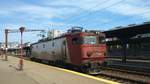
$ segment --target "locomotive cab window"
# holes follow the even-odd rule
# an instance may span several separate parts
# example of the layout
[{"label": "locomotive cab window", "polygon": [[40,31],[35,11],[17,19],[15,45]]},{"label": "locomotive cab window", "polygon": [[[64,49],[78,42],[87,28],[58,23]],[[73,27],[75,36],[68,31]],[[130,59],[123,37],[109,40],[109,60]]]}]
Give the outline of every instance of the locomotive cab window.
[{"label": "locomotive cab window", "polygon": [[79,38],[75,37],[76,38],[72,38],[72,44],[81,44],[81,40]]}]

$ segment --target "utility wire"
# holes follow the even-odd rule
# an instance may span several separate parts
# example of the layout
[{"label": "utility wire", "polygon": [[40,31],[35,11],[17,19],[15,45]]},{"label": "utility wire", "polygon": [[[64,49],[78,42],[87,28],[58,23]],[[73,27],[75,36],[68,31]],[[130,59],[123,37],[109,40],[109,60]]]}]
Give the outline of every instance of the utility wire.
[{"label": "utility wire", "polygon": [[[107,9],[117,5],[126,0],[122,0],[122,1],[117,2],[109,6],[102,9],[103,10],[98,10],[97,12],[100,12],[101,11],[101,12]],[[85,21],[87,18],[82,18],[84,19],[80,19],[81,22]],[[86,15],[87,16],[90,14]],[[87,21],[89,21],[88,19]]]},{"label": "utility wire", "polygon": [[[122,0],[120,1],[119,1],[110,5],[99,10],[97,11],[102,11],[108,8],[110,8],[115,5],[122,3],[122,2],[126,0]],[[81,21],[81,18],[88,16],[90,14],[92,14],[92,12],[89,12],[85,14],[85,15],[81,17],[81,16],[71,21],[73,21],[78,20],[79,22],[79,18]],[[99,5],[100,5],[100,4],[99,3]]]},{"label": "utility wire", "polygon": [[72,16],[74,17],[68,20],[75,20],[73,19],[78,18],[78,16],[78,15],[83,14],[87,12],[89,11],[87,10],[91,10],[96,7],[100,5],[101,4],[105,3],[106,2],[110,0],[106,0],[102,2],[101,2],[90,8],[85,11],[81,12],[82,13],[77,14],[77,16]]},{"label": "utility wire", "polygon": [[[143,15],[149,13],[150,11],[149,9],[149,11],[143,12],[137,14],[139,17],[139,15]],[[131,18],[125,20],[125,21],[128,20],[132,19],[136,16],[132,16]],[[124,18],[121,18],[119,21],[120,23],[120,21],[124,21]],[[104,25],[108,23],[109,22],[104,22],[104,23],[100,25]],[[86,23],[87,23],[91,21],[87,20]],[[117,20],[114,22],[118,22]],[[131,11],[134,12],[134,10]],[[147,5],[146,3],[145,6]],[[136,9],[135,12],[137,11]]]},{"label": "utility wire", "polygon": [[[136,16],[132,16],[131,18],[127,19],[122,18],[118,20],[115,20],[115,24],[117,22],[121,22],[129,20],[135,18],[133,17],[138,17]],[[143,15],[149,13],[150,13],[150,11],[146,11],[146,12],[139,13],[138,15]],[[104,23],[100,25],[106,25],[108,22]]]}]

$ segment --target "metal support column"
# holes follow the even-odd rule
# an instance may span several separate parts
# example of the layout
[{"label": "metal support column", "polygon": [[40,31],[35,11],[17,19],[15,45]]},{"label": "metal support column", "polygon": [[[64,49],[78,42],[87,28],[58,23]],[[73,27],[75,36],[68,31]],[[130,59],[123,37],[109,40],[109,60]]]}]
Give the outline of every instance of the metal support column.
[{"label": "metal support column", "polygon": [[8,59],[7,55],[8,45],[8,29],[5,29],[5,61],[9,60]]},{"label": "metal support column", "polygon": [[20,30],[19,28],[21,35],[21,51],[19,64],[19,70],[23,70],[23,33],[25,29],[24,27],[20,27]]}]

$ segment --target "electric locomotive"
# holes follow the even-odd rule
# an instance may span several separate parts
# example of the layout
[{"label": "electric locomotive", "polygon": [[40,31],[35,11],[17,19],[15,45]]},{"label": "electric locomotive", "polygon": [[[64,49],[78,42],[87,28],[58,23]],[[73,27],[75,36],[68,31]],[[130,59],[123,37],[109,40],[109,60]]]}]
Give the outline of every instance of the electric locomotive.
[{"label": "electric locomotive", "polygon": [[47,61],[50,63],[59,64],[66,66],[73,67],[75,67],[83,71],[84,72],[91,74],[95,74],[99,73],[103,64],[105,60],[106,50],[105,38],[105,34],[101,32],[93,31],[83,31],[82,28],[78,27],[73,27],[75,28],[69,29],[67,33],[55,38],[49,39],[41,40],[33,44],[32,45],[32,50],[31,59],[35,59]]}]

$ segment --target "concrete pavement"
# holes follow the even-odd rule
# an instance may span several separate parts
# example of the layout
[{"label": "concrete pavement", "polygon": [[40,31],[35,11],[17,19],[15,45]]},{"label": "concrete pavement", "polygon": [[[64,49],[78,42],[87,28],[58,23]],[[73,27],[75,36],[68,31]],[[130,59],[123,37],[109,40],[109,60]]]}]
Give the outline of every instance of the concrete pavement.
[{"label": "concrete pavement", "polygon": [[87,76],[87,77],[83,75],[78,75],[74,73],[65,71],[65,70],[54,67],[37,63],[29,61],[24,60],[24,70],[22,71],[17,71],[19,59],[18,58],[9,56],[8,59],[8,61],[2,61],[4,60],[0,59],[0,84],[111,84],[118,84],[118,83],[111,81],[108,80],[108,81],[104,79],[98,79],[97,81],[95,77],[95,79],[91,77],[91,78]]}]

